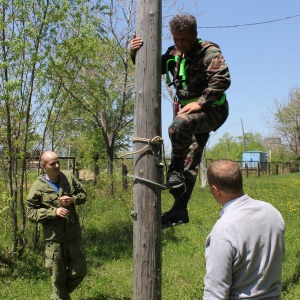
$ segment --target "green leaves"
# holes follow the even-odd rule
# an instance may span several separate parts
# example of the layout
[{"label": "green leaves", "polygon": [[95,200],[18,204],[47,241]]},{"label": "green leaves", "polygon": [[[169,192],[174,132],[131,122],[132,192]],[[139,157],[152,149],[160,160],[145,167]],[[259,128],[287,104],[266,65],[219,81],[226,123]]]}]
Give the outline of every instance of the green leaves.
[{"label": "green leaves", "polygon": [[[208,149],[207,152],[206,157],[212,159],[218,159],[223,158],[235,160],[239,161],[242,160],[242,152],[246,150],[251,150],[265,151],[265,147],[264,143],[263,138],[259,133],[253,133],[245,133],[244,137],[240,136],[236,137],[231,136],[229,133],[225,133],[212,148]],[[245,150],[245,146],[246,144],[246,148]]]},{"label": "green leaves", "polygon": [[283,142],[291,152],[293,152],[295,158],[300,157],[300,89],[297,87],[293,87],[289,92],[286,98],[282,99],[281,101],[275,100],[273,111],[274,119],[273,126],[276,131],[278,136],[282,138]]}]

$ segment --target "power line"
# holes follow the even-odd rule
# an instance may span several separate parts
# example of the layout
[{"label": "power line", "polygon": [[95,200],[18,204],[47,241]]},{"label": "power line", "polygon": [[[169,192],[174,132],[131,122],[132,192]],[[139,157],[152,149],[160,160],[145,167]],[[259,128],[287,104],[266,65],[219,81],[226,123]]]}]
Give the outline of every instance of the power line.
[{"label": "power line", "polygon": [[283,18],[277,19],[261,22],[252,23],[244,24],[235,25],[219,26],[198,26],[198,28],[227,28],[242,27],[249,26],[260,25],[270,23],[281,21],[282,21],[293,18],[300,17],[300,15],[293,15],[295,16],[290,16]]}]

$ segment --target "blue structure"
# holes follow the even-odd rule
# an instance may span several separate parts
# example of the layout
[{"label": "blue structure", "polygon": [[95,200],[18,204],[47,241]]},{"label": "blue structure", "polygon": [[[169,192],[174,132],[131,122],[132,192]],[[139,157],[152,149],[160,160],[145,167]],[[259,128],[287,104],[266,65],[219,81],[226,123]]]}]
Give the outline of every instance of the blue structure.
[{"label": "blue structure", "polygon": [[260,164],[260,169],[265,169],[267,164],[268,156],[269,155],[265,152],[259,151],[244,151],[242,154],[242,168],[245,168],[247,163],[247,167],[250,169],[255,169],[259,166],[257,165]]}]

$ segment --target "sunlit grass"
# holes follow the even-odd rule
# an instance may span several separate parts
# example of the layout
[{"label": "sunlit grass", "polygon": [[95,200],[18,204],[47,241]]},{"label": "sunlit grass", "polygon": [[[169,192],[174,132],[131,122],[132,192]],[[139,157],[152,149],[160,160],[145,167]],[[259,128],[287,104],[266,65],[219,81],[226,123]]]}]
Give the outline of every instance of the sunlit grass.
[{"label": "sunlit grass", "polygon": [[[103,188],[103,183],[99,183],[100,187],[94,192],[89,192],[90,196],[81,215],[83,216],[85,245],[88,261],[89,273],[80,287],[72,295],[74,300],[126,300],[133,299],[133,243],[132,218],[130,214],[133,209],[132,190],[125,192],[118,187],[114,196],[109,195]],[[190,224],[175,227],[175,230],[167,229],[162,232],[162,299],[171,300],[189,300],[202,299],[203,289],[203,278],[205,274],[204,247],[206,237],[219,216],[220,206],[211,196],[208,188],[202,188],[198,181],[189,205]],[[245,192],[253,198],[269,202],[281,212],[286,222],[286,252],[283,270],[283,299],[291,300],[300,299],[300,223],[299,215],[300,205],[299,187],[300,183],[299,173],[285,175],[244,178]],[[50,299],[51,289],[50,277],[43,265],[43,245],[41,240],[38,249],[24,254],[24,259],[13,269],[5,269],[0,264],[0,300],[17,300],[22,299],[39,300]],[[169,209],[172,203],[171,195],[166,191],[162,191],[162,211]]]}]

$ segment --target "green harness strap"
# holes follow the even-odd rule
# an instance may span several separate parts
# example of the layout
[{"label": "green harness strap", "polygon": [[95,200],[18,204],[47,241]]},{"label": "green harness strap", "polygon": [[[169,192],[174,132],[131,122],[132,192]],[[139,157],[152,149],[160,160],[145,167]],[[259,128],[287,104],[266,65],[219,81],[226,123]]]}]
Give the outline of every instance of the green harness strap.
[{"label": "green harness strap", "polygon": [[168,64],[172,61],[175,61],[173,62],[178,63],[179,61],[179,56],[175,55],[177,56],[174,56],[174,58],[167,60],[166,65],[166,82],[168,85],[172,85],[170,84],[174,82],[175,81],[171,82],[169,72]]},{"label": "green harness strap", "polygon": [[[187,70],[189,66],[186,63],[187,60],[190,60],[190,58],[182,58],[181,61],[180,60],[180,56],[176,55],[174,58],[167,60],[166,65],[166,82],[169,86],[170,85],[174,83],[174,80],[171,82],[169,74],[169,68],[168,66],[171,61],[174,61],[177,65],[180,62],[180,66],[176,66],[179,67],[179,71],[178,75],[181,76],[182,80],[182,85],[184,90],[186,90],[186,84]],[[198,44],[201,44],[202,40],[200,38],[198,41]],[[175,74],[175,80],[177,76]]]},{"label": "green harness strap", "polygon": [[[178,99],[178,102],[183,106],[184,106],[192,102],[196,102],[200,97],[195,97],[195,98],[184,100],[182,100]],[[214,102],[213,104],[219,106],[223,104],[226,100],[226,93],[223,93],[223,94],[220,99]]]},{"label": "green harness strap", "polygon": [[[181,76],[182,80],[182,86],[185,91],[186,89],[186,77],[188,66],[189,65],[186,65],[187,58],[184,58],[181,60],[179,72],[179,76]],[[190,60],[190,58],[187,59]]]}]

